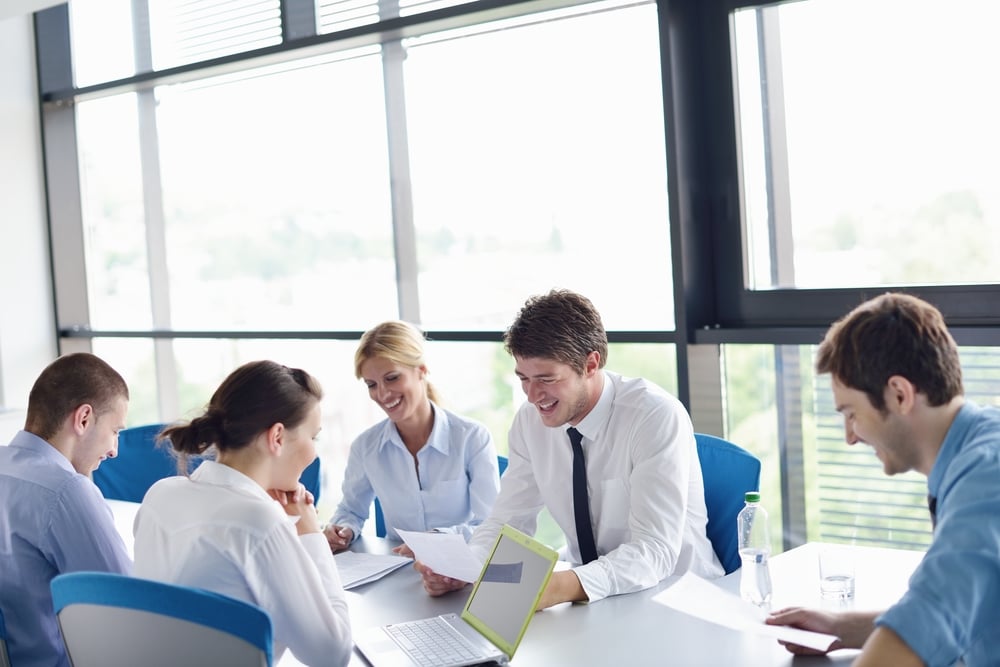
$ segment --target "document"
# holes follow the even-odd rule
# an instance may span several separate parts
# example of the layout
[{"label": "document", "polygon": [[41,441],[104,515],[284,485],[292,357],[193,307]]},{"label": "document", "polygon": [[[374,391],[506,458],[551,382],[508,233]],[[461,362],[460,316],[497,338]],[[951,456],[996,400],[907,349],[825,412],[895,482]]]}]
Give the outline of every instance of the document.
[{"label": "document", "polygon": [[334,555],[343,586],[345,590],[379,579],[393,571],[412,562],[411,558],[395,555],[373,554],[346,551]]},{"label": "document", "polygon": [[484,565],[473,554],[461,534],[422,532],[401,530],[397,528],[396,531],[401,538],[414,553],[416,558],[438,574],[467,582],[476,581]]},{"label": "document", "polygon": [[652,598],[656,602],[710,622],[737,630],[763,635],[826,652],[838,637],[831,635],[784,626],[766,625],[764,620],[768,615],[766,611],[691,573],[686,573],[675,583]]}]

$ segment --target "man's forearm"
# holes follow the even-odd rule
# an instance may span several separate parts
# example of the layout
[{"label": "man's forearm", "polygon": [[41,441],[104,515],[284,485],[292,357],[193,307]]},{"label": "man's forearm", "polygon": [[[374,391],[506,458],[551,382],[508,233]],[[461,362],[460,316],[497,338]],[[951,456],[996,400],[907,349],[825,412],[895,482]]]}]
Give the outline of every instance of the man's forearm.
[{"label": "man's forearm", "polygon": [[861,648],[875,629],[874,620],[882,612],[844,612],[837,615],[835,634],[839,637],[846,648]]},{"label": "man's forearm", "polygon": [[565,602],[587,601],[588,597],[577,575],[572,570],[553,572],[536,609],[540,610]]},{"label": "man's forearm", "polygon": [[882,626],[874,629],[864,646],[862,652],[853,663],[853,667],[876,667],[882,665],[893,665],[893,667],[923,667],[924,663],[896,633],[890,628]]}]

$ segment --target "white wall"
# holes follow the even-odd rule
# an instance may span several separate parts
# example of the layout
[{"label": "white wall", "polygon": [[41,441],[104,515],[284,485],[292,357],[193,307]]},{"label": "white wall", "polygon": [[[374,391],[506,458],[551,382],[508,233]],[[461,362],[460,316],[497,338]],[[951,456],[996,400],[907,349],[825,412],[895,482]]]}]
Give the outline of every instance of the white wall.
[{"label": "white wall", "polygon": [[0,407],[18,409],[26,406],[28,392],[37,375],[57,354],[46,218],[42,158],[34,59],[34,44],[31,14],[4,17],[0,22],[0,175]]},{"label": "white wall", "polygon": [[26,15],[34,11],[38,11],[47,7],[62,4],[66,0],[0,0],[0,22],[12,17]]}]

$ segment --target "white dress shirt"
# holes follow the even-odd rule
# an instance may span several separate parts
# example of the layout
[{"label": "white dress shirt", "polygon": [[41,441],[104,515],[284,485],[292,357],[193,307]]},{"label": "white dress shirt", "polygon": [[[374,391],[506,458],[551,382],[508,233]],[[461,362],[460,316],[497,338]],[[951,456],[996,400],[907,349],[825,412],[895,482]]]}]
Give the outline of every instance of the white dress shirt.
[{"label": "white dress shirt", "polygon": [[278,662],[287,646],[299,662],[309,665],[347,665],[353,648],[346,598],[328,542],[322,533],[298,536],[292,519],[256,482],[231,467],[207,460],[189,477],[172,477],[158,481],[148,490],[135,520],[135,576],[205,589],[254,603],[268,612],[273,623],[274,663]]},{"label": "white dress shirt", "polygon": [[[725,574],[705,533],[707,515],[701,471],[690,418],[678,400],[650,382],[604,371],[604,386],[598,403],[576,427],[583,437],[591,515],[599,559],[574,568],[590,601],[649,588],[669,575],[691,572],[710,579]],[[545,506],[566,535],[569,560],[581,563],[575,527],[572,486],[572,450],[565,426],[553,429],[543,424],[534,405],[526,402],[517,412],[509,433],[510,462],[492,513],[471,538],[470,545],[484,559],[504,522],[533,535],[538,513]]]},{"label": "white dress shirt", "polygon": [[389,538],[399,539],[394,528],[415,531],[433,530],[462,534],[467,539],[490,512],[499,490],[499,477],[496,451],[489,431],[480,423],[459,416],[432,403],[434,422],[428,441],[417,454],[419,478],[415,470],[413,457],[404,444],[394,423],[387,419],[366,430],[352,443],[342,486],[343,497],[329,523],[351,528],[357,538],[368,515],[373,498],[377,495],[382,508]]}]

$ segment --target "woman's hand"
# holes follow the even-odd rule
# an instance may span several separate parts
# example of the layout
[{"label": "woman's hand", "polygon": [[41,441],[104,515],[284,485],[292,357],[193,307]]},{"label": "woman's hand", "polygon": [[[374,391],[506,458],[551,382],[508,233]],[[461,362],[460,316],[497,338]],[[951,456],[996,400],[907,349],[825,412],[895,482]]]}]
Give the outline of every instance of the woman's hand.
[{"label": "woman's hand", "polygon": [[299,535],[320,532],[320,526],[313,495],[300,483],[296,489],[290,491],[286,490],[272,489],[267,493],[278,502],[289,516],[298,517],[296,528]]},{"label": "woman's hand", "polygon": [[405,557],[410,558],[414,558],[414,553],[410,547],[404,543],[391,549],[393,553]]}]

